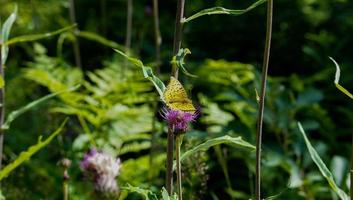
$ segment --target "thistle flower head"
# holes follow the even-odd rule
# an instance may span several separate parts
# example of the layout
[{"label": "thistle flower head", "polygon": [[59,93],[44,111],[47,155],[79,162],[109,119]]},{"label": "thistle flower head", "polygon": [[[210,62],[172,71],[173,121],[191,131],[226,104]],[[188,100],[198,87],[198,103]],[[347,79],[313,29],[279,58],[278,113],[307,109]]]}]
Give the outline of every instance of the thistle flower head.
[{"label": "thistle flower head", "polygon": [[85,154],[83,159],[80,164],[81,168],[84,172],[84,173],[93,179],[95,187],[98,191],[110,193],[117,193],[119,191],[116,179],[120,172],[121,162],[119,158],[116,158],[111,155],[107,153],[98,151],[96,149],[92,149],[87,153]]},{"label": "thistle flower head", "polygon": [[196,113],[186,112],[179,110],[170,109],[164,108],[161,114],[163,118],[167,121],[169,128],[170,128],[174,131],[180,131],[184,132],[188,130],[189,121],[190,122],[195,121],[195,120],[198,115],[196,111]]}]

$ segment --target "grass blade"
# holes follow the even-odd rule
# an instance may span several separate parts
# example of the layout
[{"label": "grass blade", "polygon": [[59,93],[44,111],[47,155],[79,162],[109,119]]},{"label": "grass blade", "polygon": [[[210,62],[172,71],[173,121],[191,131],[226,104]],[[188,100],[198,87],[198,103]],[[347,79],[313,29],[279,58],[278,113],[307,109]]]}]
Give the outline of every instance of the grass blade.
[{"label": "grass blade", "polygon": [[311,144],[305,133],[305,132],[300,122],[298,122],[298,126],[301,133],[304,138],[305,142],[309,152],[312,159],[319,169],[321,173],[325,178],[334,192],[339,196],[341,200],[349,200],[349,196],[342,190],[338,187],[333,178],[333,176],[332,174],[320,157],[314,148]]},{"label": "grass blade", "polygon": [[79,85],[66,90],[54,93],[52,93],[43,97],[32,102],[31,102],[23,107],[22,107],[19,109],[11,112],[6,119],[5,123],[3,124],[1,128],[4,130],[7,129],[9,129],[12,122],[18,117],[24,113],[32,109],[40,104],[45,102],[50,99],[59,95],[63,93],[70,92],[71,92],[79,88],[80,87]]},{"label": "grass blade", "polygon": [[[191,155],[195,154],[196,152],[203,151],[207,151],[210,147],[215,146],[221,144],[227,144],[231,146],[236,147],[244,148],[248,150],[255,150],[255,146],[245,141],[240,137],[231,137],[227,135],[221,137],[210,139],[199,145],[187,151],[183,154],[182,154],[180,158],[180,162],[181,162]],[[174,169],[176,165],[174,162],[173,166],[173,170]]]},{"label": "grass blade", "polygon": [[17,6],[15,6],[14,10],[11,14],[7,19],[2,27],[0,23],[0,32],[1,33],[0,37],[1,43],[2,41],[1,48],[2,48],[1,55],[0,55],[2,58],[1,60],[3,65],[5,64],[8,54],[9,49],[7,45],[3,44],[7,42],[12,26],[14,23],[17,17]]},{"label": "grass blade", "polygon": [[336,68],[335,78],[334,82],[337,88],[342,92],[352,99],[353,99],[353,94],[349,92],[349,91],[339,84],[340,74],[340,68],[337,62],[331,57],[328,58],[335,64]]},{"label": "grass blade", "polygon": [[127,55],[121,51],[116,49],[114,49],[115,51],[127,59],[133,64],[142,69],[144,77],[151,81],[155,87],[160,96],[160,98],[163,102],[164,100],[164,95],[163,95],[166,88],[164,84],[158,77],[154,75],[152,68],[145,66],[141,60],[134,58],[131,57]]},{"label": "grass blade", "polygon": [[65,32],[74,28],[78,25],[75,24],[74,25],[68,26],[61,29],[59,29],[55,31],[41,34],[25,35],[13,38],[5,42],[4,45],[12,45],[18,43],[34,41],[46,38],[51,37],[55,35],[59,34],[63,32]]},{"label": "grass blade", "polygon": [[236,10],[228,9],[221,7],[216,7],[205,9],[185,19],[185,17],[182,21],[182,23],[185,23],[190,22],[190,21],[205,15],[214,15],[218,14],[237,15],[241,15],[245,13],[266,2],[266,0],[259,0],[257,1],[245,9],[240,10]]},{"label": "grass blade", "polygon": [[124,50],[125,48],[124,46],[117,43],[111,40],[109,40],[95,33],[86,31],[80,31],[79,33],[78,31],[78,36],[82,38],[90,40],[101,44],[105,46],[110,47],[115,49],[119,49]]},{"label": "grass blade", "polygon": [[67,121],[67,119],[64,120],[64,121],[56,131],[49,136],[46,140],[42,141],[42,137],[39,137],[38,142],[38,143],[28,148],[28,150],[21,153],[17,159],[10,164],[4,167],[0,172],[0,180],[7,177],[10,173],[25,161],[29,159],[32,155],[36,153],[41,149],[48,145],[62,130]]}]

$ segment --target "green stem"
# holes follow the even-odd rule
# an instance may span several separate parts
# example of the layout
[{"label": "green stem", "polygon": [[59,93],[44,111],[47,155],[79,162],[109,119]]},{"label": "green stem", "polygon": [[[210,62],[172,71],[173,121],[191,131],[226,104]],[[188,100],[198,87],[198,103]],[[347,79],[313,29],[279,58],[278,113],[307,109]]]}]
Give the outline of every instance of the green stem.
[{"label": "green stem", "polygon": [[263,120],[264,110],[264,106],[266,90],[266,85],[268,73],[268,69],[270,53],[271,38],[272,32],[273,5],[273,0],[268,0],[267,3],[267,16],[266,35],[264,55],[263,62],[262,76],[261,87],[261,91],[260,96],[258,117],[257,126],[257,130],[256,153],[256,186],[255,190],[256,200],[261,200],[261,154],[262,138]]},{"label": "green stem", "polygon": [[214,148],[216,155],[217,159],[220,164],[226,180],[227,185],[230,190],[232,190],[232,187],[228,171],[227,162],[224,156],[223,155],[222,150],[220,146],[221,145],[216,145],[218,146],[214,146]]},{"label": "green stem", "polygon": [[[173,153],[174,139],[174,135],[173,130],[169,129],[168,128],[168,132],[167,153],[167,162],[166,167],[167,165],[166,180],[166,185],[167,191],[169,195],[172,195],[173,173]],[[183,17],[184,13],[184,10],[185,0],[178,0],[177,3],[176,19],[175,24],[174,40],[173,49],[173,55],[176,55],[179,50],[181,46],[182,26],[181,21]],[[177,66],[173,63],[172,68],[171,76],[175,77],[177,80],[178,76],[178,70]]]},{"label": "green stem", "polygon": [[[153,11],[154,21],[155,41],[156,61],[156,71],[158,76],[160,73],[161,58],[160,53],[160,48],[162,40],[160,33],[159,22],[158,0],[153,0]],[[151,182],[152,180],[153,172],[154,168],[154,164],[153,160],[158,134],[156,129],[156,125],[157,121],[155,116],[152,121],[152,132],[151,145],[149,162],[150,164],[150,171],[149,178]],[[155,115],[158,113],[158,100],[156,97],[156,101],[152,105]]]},{"label": "green stem", "polygon": [[[79,41],[78,37],[75,36],[77,36],[77,32],[79,32],[78,28],[76,28],[74,29],[75,41],[73,43],[74,53],[76,66],[82,69],[81,55]],[[70,0],[69,10],[70,14],[70,19],[73,24],[77,24],[75,10],[75,4],[74,0]]]},{"label": "green stem", "polygon": [[[174,39],[173,52],[173,56],[176,55],[181,47],[182,35],[182,25],[181,21],[183,18],[184,14],[184,10],[185,0],[178,0],[177,4],[177,8],[175,26]],[[174,64],[173,63],[172,72],[172,76],[174,76],[177,80],[178,76],[178,69],[176,65]]]},{"label": "green stem", "polygon": [[168,127],[167,152],[166,175],[166,189],[169,195],[171,195],[173,191],[173,187],[172,189],[173,183],[173,155],[174,139],[174,135],[173,131],[169,128]]},{"label": "green stem", "polygon": [[180,151],[182,140],[182,134],[180,133],[176,135],[176,162],[177,184],[177,188],[178,200],[182,200],[182,181],[181,168],[180,155]]},{"label": "green stem", "polygon": [[69,186],[66,180],[64,180],[63,183],[63,200],[69,200]]},{"label": "green stem", "polygon": [[352,138],[352,145],[351,160],[351,171],[350,169],[351,177],[351,181],[350,190],[350,194],[351,200],[353,200],[353,136]]},{"label": "green stem", "polygon": [[129,53],[131,47],[132,29],[132,24],[133,6],[133,0],[127,0],[127,13],[126,30],[126,38],[125,43],[126,53]]},{"label": "green stem", "polygon": [[160,35],[159,20],[159,15],[158,0],[153,0],[153,9],[154,23],[155,41],[156,59],[156,68],[157,72],[160,72],[161,59],[160,52],[160,47],[162,42],[161,33]]},{"label": "green stem", "polygon": [[[1,128],[4,123],[5,111],[5,87],[2,87],[0,90],[0,126]],[[2,167],[3,152],[4,136],[4,130],[2,129],[0,129],[0,171]],[[2,42],[0,38],[0,75],[4,80],[5,82],[5,76],[4,69],[2,63]]]}]

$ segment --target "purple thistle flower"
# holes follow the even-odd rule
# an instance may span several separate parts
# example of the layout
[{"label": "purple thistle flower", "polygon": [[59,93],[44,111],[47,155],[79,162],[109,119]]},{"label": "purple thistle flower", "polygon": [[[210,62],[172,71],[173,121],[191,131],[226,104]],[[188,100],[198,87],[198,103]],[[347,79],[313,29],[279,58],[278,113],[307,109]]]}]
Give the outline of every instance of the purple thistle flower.
[{"label": "purple thistle flower", "polygon": [[188,129],[189,122],[195,121],[195,120],[198,115],[198,113],[197,112],[193,113],[189,112],[185,112],[180,110],[176,110],[164,108],[162,111],[161,116],[167,121],[169,128],[170,128],[174,131],[179,131],[186,132]]},{"label": "purple thistle flower", "polygon": [[98,151],[96,149],[92,149],[87,153],[85,154],[83,159],[80,164],[81,168],[86,176],[90,177],[94,180],[95,187],[98,191],[110,193],[118,193],[119,189],[117,183],[116,178],[120,173],[121,162],[119,158],[116,158],[109,154],[104,152]]}]

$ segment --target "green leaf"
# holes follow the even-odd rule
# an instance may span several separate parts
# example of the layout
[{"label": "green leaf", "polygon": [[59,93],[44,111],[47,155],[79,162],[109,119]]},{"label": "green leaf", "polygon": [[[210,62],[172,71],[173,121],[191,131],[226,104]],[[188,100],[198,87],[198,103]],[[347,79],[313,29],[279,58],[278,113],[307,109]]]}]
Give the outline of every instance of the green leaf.
[{"label": "green leaf", "polygon": [[6,119],[5,123],[3,124],[1,128],[4,130],[7,129],[9,129],[12,122],[18,117],[24,113],[44,102],[54,97],[67,92],[71,92],[79,88],[80,86],[81,85],[76,85],[78,86],[75,86],[66,90],[54,93],[47,95],[30,103],[19,109],[11,112]]},{"label": "green leaf", "polygon": [[188,72],[184,66],[185,65],[184,58],[187,56],[185,55],[191,54],[191,51],[187,48],[183,49],[179,49],[178,53],[173,58],[171,62],[172,64],[176,64],[178,68],[181,68],[183,73],[186,75],[193,77],[197,77],[197,76],[192,74]]},{"label": "green leaf", "polygon": [[0,74],[0,89],[4,87],[5,86],[5,82],[2,76]]},{"label": "green leaf", "polygon": [[0,191],[0,200],[6,200],[5,196],[3,196],[1,189]]},{"label": "green leaf", "polygon": [[25,161],[29,159],[30,159],[30,157],[49,144],[62,130],[67,121],[67,119],[64,120],[64,121],[56,131],[49,136],[46,140],[42,141],[42,136],[39,137],[37,144],[34,145],[28,148],[27,151],[21,152],[17,159],[8,165],[3,168],[0,172],[0,180],[1,180],[7,177],[11,172]]},{"label": "green leaf", "polygon": [[63,32],[65,32],[74,28],[78,25],[75,24],[59,29],[55,31],[41,34],[25,35],[13,38],[4,43],[4,45],[11,45],[16,43],[27,42],[34,41],[46,38],[51,37],[55,35],[59,34]]},{"label": "green leaf", "polygon": [[176,196],[175,192],[173,196],[169,196],[169,195],[166,189],[163,187],[161,191],[162,196],[162,200],[178,200],[177,195]]},{"label": "green leaf", "polygon": [[157,196],[152,191],[144,189],[137,187],[132,186],[129,184],[127,184],[127,186],[121,188],[122,190],[126,190],[130,192],[135,192],[141,195],[146,199],[144,200],[158,200]]},{"label": "green leaf", "polygon": [[124,46],[117,43],[111,40],[109,40],[95,33],[86,31],[80,31],[76,34],[80,37],[96,42],[108,47],[110,47],[116,49],[125,49],[125,47]]},{"label": "green leaf", "polygon": [[335,64],[336,68],[335,78],[334,82],[337,88],[342,92],[352,99],[353,99],[353,94],[349,92],[349,91],[339,84],[340,74],[340,68],[337,62],[331,57],[328,58]]},{"label": "green leaf", "polygon": [[300,122],[298,122],[298,126],[300,131],[303,136],[307,147],[309,152],[312,159],[319,169],[321,173],[326,179],[330,186],[333,190],[340,198],[342,200],[349,200],[349,196],[342,190],[339,188],[333,178],[333,176],[329,169],[327,167],[318,154],[311,144],[305,133],[305,132]]},{"label": "green leaf", "polygon": [[[210,139],[199,145],[198,145],[190,150],[189,150],[182,154],[180,158],[180,162],[181,162],[191,155],[195,154],[196,152],[203,151],[207,151],[210,147],[221,144],[227,144],[231,146],[236,147],[244,148],[248,150],[253,150],[257,149],[251,144],[245,141],[240,137],[232,137],[227,135],[221,137]],[[176,166],[175,162],[173,165],[173,169],[175,169],[175,164]]]},{"label": "green leaf", "polygon": [[155,87],[160,96],[160,98],[164,103],[164,95],[163,95],[166,88],[164,84],[158,77],[154,75],[152,68],[145,66],[144,65],[142,61],[135,58],[133,58],[127,55],[121,51],[116,49],[114,49],[115,51],[127,59],[133,64],[142,69],[144,77],[151,81]]},{"label": "green leaf", "polygon": [[266,0],[258,0],[247,8],[246,9],[238,10],[227,9],[222,7],[216,7],[205,9],[185,19],[186,18],[182,19],[182,21],[180,22],[184,23],[188,22],[202,16],[207,15],[223,14],[232,15],[241,15],[245,13],[266,2]]},{"label": "green leaf", "polygon": [[[8,50],[8,46],[3,43],[5,43],[7,42],[12,26],[14,23],[17,17],[17,6],[16,4],[14,10],[12,13],[7,19],[2,27],[1,32],[1,34],[0,39],[2,44],[1,46],[2,52],[0,56],[2,57],[2,64],[5,64],[8,54],[9,48]],[[1,27],[1,23],[0,25]]]},{"label": "green leaf", "polygon": [[163,187],[161,192],[162,194],[162,196],[163,200],[170,200],[169,194],[168,193],[164,187]]}]

